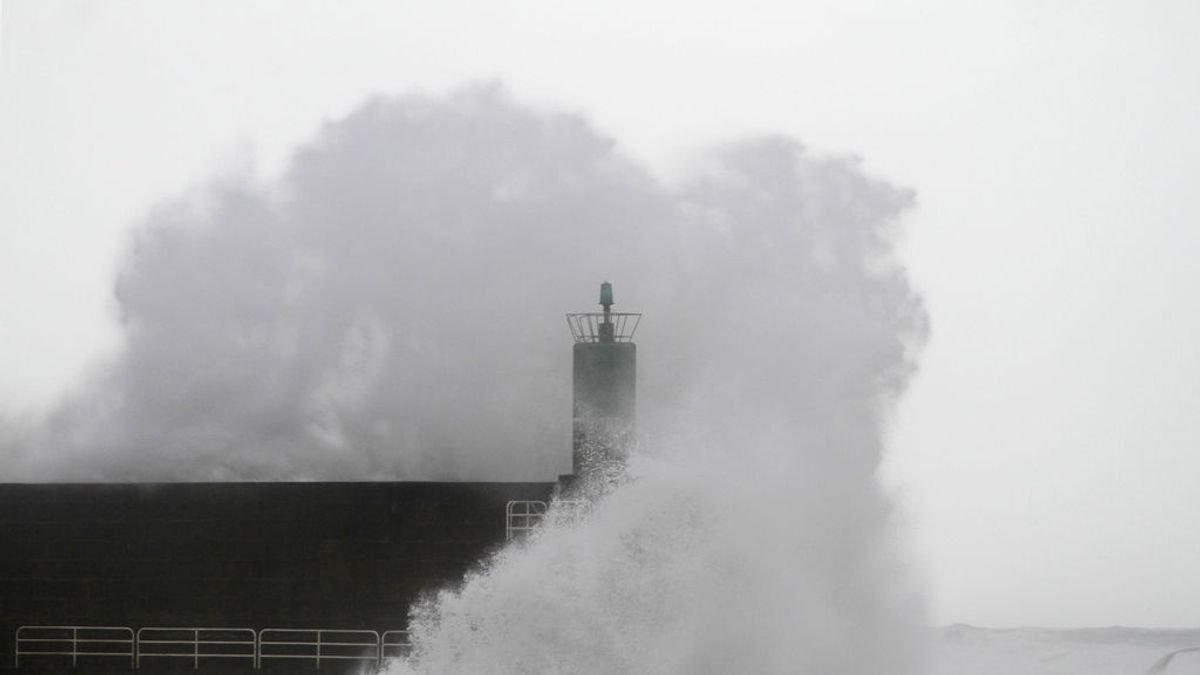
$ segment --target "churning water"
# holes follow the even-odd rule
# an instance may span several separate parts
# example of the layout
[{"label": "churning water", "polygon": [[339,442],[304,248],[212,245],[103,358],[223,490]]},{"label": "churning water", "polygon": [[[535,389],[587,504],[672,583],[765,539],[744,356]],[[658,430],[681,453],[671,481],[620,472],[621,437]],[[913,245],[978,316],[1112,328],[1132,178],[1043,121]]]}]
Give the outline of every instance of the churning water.
[{"label": "churning water", "polygon": [[922,617],[881,532],[883,524],[868,513],[878,506],[849,505],[789,452],[743,446],[735,449],[693,448],[670,457],[635,462],[635,479],[618,487],[581,519],[550,525],[530,541],[505,550],[456,591],[443,591],[414,610],[414,658],[391,668],[392,674],[411,673],[784,673],[851,674],[912,672],[916,662],[917,629]]}]

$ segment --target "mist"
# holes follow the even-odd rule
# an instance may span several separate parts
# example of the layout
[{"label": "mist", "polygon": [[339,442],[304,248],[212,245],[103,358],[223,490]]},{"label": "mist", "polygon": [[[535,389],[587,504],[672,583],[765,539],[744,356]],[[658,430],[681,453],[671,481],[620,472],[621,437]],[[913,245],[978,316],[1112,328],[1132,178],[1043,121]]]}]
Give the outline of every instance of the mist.
[{"label": "mist", "polygon": [[[925,330],[926,318],[892,253],[896,217],[912,203],[912,193],[864,175],[855,159],[812,155],[787,138],[759,138],[712,148],[680,183],[666,186],[577,116],[522,107],[495,84],[468,87],[446,97],[415,95],[373,98],[345,119],[327,123],[292,159],[284,176],[265,186],[235,173],[154,208],[137,229],[114,288],[124,346],[51,413],[46,423],[9,441],[4,474],[14,480],[549,479],[570,470],[570,342],[562,314],[594,309],[599,281],[614,281],[619,311],[644,311],[638,398],[641,430],[651,435],[671,432],[684,408],[725,420],[762,417],[779,408],[793,421],[786,434],[796,446],[852,439],[864,451],[840,454],[868,473],[878,461],[881,414],[903,388]],[[764,419],[754,433],[771,431]]]},{"label": "mist", "polygon": [[579,116],[520,105],[498,85],[484,83],[446,95],[377,96],[343,119],[326,123],[270,184],[231,174],[154,208],[138,227],[114,289],[124,345],[39,426],[10,432],[3,466],[5,479],[33,481],[352,480],[550,480],[570,470],[570,339],[562,314],[594,309],[600,281],[614,282],[617,310],[645,313],[639,332],[638,444],[629,475],[583,522],[556,527],[487,561],[457,589],[443,589],[413,609],[414,658],[396,669],[427,673],[618,672],[905,673],[920,660],[914,633],[924,620],[919,593],[896,550],[890,504],[875,480],[891,408],[908,383],[927,332],[927,316],[894,252],[901,215],[914,204],[913,193],[866,174],[858,159],[813,153],[788,137],[757,137],[715,146],[698,153],[682,179],[664,183]]}]

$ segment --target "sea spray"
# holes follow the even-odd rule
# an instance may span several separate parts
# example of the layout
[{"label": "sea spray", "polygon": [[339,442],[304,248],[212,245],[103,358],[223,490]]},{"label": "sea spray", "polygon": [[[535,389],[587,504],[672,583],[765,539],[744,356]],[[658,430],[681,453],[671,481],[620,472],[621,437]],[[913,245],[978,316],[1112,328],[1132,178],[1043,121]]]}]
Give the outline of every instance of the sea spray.
[{"label": "sea spray", "polygon": [[[670,304],[648,312],[639,331],[642,364],[665,358],[674,363],[675,396],[639,416],[648,431],[633,456],[628,476],[577,522],[554,523],[532,541],[504,550],[463,582],[426,599],[411,614],[415,651],[394,673],[803,673],[826,675],[918,672],[923,614],[919,596],[894,547],[889,505],[875,479],[891,404],[902,391],[924,332],[924,317],[890,257],[885,219],[878,218],[852,165],[808,163],[793,144],[776,140],[727,149],[717,174],[697,181],[688,194],[689,208],[730,228],[717,239],[702,272],[687,275],[689,285]],[[678,346],[655,355],[647,343]]]},{"label": "sea spray", "polygon": [[642,432],[667,433],[684,410],[724,397],[720,417],[754,416],[750,391],[790,404],[797,440],[854,441],[840,456],[869,474],[879,459],[879,414],[904,386],[925,332],[925,315],[892,251],[897,216],[912,203],[912,193],[866,175],[854,159],[816,155],[785,138],[763,138],[716,147],[679,183],[665,186],[576,116],[529,110],[494,86],[476,86],[446,96],[377,97],[343,120],[330,122],[295,157],[279,181],[262,183],[228,176],[155,208],[138,229],[115,289],[125,346],[112,361],[97,365],[40,429],[6,430],[2,463],[15,480],[220,480],[339,479],[546,480],[570,470],[570,345],[562,317],[607,278],[621,285],[620,306],[647,314],[640,342],[638,417]]},{"label": "sea spray", "polygon": [[[915,629],[922,617],[907,577],[880,531],[881,522],[864,531],[863,508],[845,505],[846,498],[816,476],[806,479],[798,462],[775,462],[778,456],[742,446],[737,453],[684,451],[634,462],[632,477],[582,515],[549,524],[529,541],[509,547],[468,578],[460,589],[443,591],[414,608],[411,625],[415,648],[409,661],[392,665],[391,673],[795,673],[852,674],[912,672],[917,659]],[[772,455],[771,467],[759,462]]]},{"label": "sea spray", "polygon": [[639,334],[638,424],[644,439],[629,476],[575,525],[553,526],[526,544],[502,551],[456,589],[438,593],[413,610],[416,652],[405,668],[422,673],[807,673],[823,675],[909,672],[914,653],[909,633],[923,618],[890,542],[889,504],[875,481],[890,407],[904,389],[927,331],[926,315],[894,253],[897,218],[914,200],[911,192],[866,175],[857,159],[816,155],[790,139],[768,136],[715,147],[677,184],[663,184],[576,116],[529,110],[492,85],[441,96],[379,97],[321,130],[276,182],[263,185],[230,177],[154,209],[139,229],[116,287],[124,338],[123,352],[58,407],[43,428],[3,434],[5,476],[20,480],[480,479],[547,480],[570,469],[569,343],[561,317],[605,279],[619,282],[625,304],[647,315]]}]

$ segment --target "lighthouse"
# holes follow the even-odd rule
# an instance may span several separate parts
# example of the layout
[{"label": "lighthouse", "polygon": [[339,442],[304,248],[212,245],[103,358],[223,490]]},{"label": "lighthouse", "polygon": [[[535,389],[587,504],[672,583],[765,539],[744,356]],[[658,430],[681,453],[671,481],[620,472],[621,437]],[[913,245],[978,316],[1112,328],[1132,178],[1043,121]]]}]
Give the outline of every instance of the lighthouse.
[{"label": "lighthouse", "polygon": [[603,281],[600,288],[600,312],[567,314],[573,340],[573,480],[595,476],[618,476],[623,467],[633,435],[636,405],[636,345],[632,340],[642,314],[613,312],[614,299],[612,284]]}]

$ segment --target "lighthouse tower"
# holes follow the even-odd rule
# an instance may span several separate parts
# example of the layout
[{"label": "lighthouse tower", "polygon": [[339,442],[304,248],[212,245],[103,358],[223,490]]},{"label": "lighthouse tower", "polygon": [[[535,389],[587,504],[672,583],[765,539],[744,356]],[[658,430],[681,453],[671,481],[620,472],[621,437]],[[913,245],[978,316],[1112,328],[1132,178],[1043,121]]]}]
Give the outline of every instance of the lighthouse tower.
[{"label": "lighthouse tower", "polygon": [[601,312],[568,314],[567,319],[574,339],[573,356],[573,472],[576,479],[598,474],[615,476],[622,468],[633,433],[636,404],[636,346],[632,340],[642,314],[613,312],[613,291],[611,283],[603,282],[600,291]]}]

